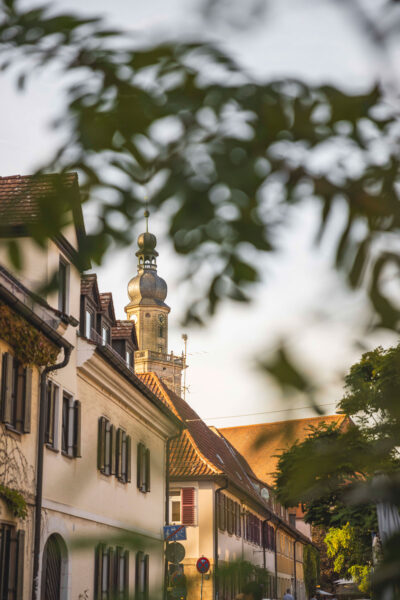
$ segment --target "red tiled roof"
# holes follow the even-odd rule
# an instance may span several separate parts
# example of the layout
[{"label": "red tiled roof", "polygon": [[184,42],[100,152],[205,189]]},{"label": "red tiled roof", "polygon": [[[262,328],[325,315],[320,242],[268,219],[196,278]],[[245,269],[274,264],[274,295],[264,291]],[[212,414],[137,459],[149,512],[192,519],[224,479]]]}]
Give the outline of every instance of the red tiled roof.
[{"label": "red tiled roof", "polygon": [[81,275],[81,294],[85,295],[89,295],[93,293],[94,298],[96,303],[100,305],[100,297],[97,280],[97,275],[93,273],[90,273]]},{"label": "red tiled roof", "polygon": [[315,427],[323,423],[330,424],[336,424],[341,427],[347,427],[351,422],[348,416],[341,414],[300,419],[226,428],[219,428],[223,434],[239,451],[246,459],[260,480],[265,481],[270,485],[274,485],[274,475],[278,460],[278,455],[297,441],[302,442],[310,433],[310,427]]},{"label": "red tiled roof", "polygon": [[197,477],[217,475],[224,475],[235,485],[244,491],[261,505],[267,506],[251,481],[258,480],[245,460],[229,442],[222,436],[216,434],[205,424],[194,410],[187,403],[164,384],[155,373],[146,373],[138,376],[150,389],[157,396],[170,407],[173,412],[184,422],[187,428],[178,439],[173,441],[171,445],[171,460],[170,475],[174,478]]},{"label": "red tiled roof", "polygon": [[52,197],[56,196],[67,189],[71,189],[78,186],[78,178],[76,173],[66,173],[61,175],[55,174],[47,174],[36,176],[31,175],[27,176],[16,175],[12,176],[0,177],[0,220],[1,228],[7,228],[26,225],[36,223],[40,217],[40,213],[38,200],[44,197]]},{"label": "red tiled roof", "polygon": [[100,293],[100,301],[101,309],[103,313],[110,313],[110,318],[111,316],[112,321],[115,321],[115,314],[112,294],[110,293]]},{"label": "red tiled roof", "polygon": [[125,320],[116,320],[115,324],[112,328],[112,340],[119,339],[127,339],[131,340],[136,347],[135,327],[133,321]]}]

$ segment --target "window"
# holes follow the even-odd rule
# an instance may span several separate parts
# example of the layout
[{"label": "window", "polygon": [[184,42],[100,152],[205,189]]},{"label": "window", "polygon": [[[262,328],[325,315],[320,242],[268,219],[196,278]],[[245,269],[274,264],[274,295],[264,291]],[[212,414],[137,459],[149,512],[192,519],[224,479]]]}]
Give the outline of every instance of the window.
[{"label": "window", "polygon": [[108,419],[104,417],[100,417],[98,424],[98,469],[105,475],[116,475],[121,482],[126,483],[131,481],[131,439],[122,428],[117,429],[112,425]]},{"label": "window", "polygon": [[59,404],[59,388],[53,381],[49,380],[47,383],[47,396],[46,419],[45,442],[47,445],[55,449],[58,449],[58,426]]},{"label": "window", "polygon": [[164,327],[161,325],[159,325],[158,330],[158,336],[162,338],[163,336],[164,338]]},{"label": "window", "polygon": [[194,525],[196,521],[195,488],[189,487],[185,487],[180,490],[174,490],[170,492],[169,499],[170,521],[171,524],[175,524]]},{"label": "window", "polygon": [[8,524],[4,524],[0,523],[0,598],[10,600],[22,600],[24,554],[24,543],[25,531],[17,531],[15,527]]},{"label": "window", "polygon": [[120,547],[115,548],[106,546],[105,544],[99,544],[96,549],[95,558],[95,600],[122,599],[127,600],[129,596],[129,552]]},{"label": "window", "polygon": [[137,552],[136,557],[135,587],[135,600],[147,600],[149,596],[149,555],[142,552]]},{"label": "window", "polygon": [[117,446],[116,459],[116,473],[117,477],[121,482],[126,483],[131,481],[131,438],[127,435],[125,431],[119,428],[117,431],[117,438],[116,442]]},{"label": "window", "polygon": [[103,345],[110,344],[111,338],[110,328],[107,326],[102,325],[102,343]]},{"label": "window", "polygon": [[137,447],[137,486],[140,491],[145,493],[150,491],[150,450],[143,445],[145,444],[139,443]]},{"label": "window", "polygon": [[126,352],[126,364],[128,368],[133,368],[133,354],[132,350],[128,349]]},{"label": "window", "polygon": [[72,396],[65,392],[63,393],[62,415],[62,453],[70,457],[81,457],[81,404],[79,400],[74,400]]},{"label": "window", "polygon": [[69,281],[69,264],[60,257],[59,261],[58,284],[58,309],[65,314],[68,310]]},{"label": "window", "polygon": [[289,524],[294,528],[296,528],[296,514],[294,513],[290,513],[289,516]]},{"label": "window", "polygon": [[181,524],[181,491],[171,491],[169,495],[169,510],[170,524]]},{"label": "window", "polygon": [[2,421],[11,428],[20,433],[30,433],[31,411],[32,369],[24,368],[18,360],[8,353],[3,354],[2,367],[1,414]]},{"label": "window", "polygon": [[108,475],[115,474],[115,429],[108,419],[104,417],[100,417],[98,424],[98,468],[103,474]]},{"label": "window", "polygon": [[91,338],[92,334],[92,329],[94,329],[94,312],[86,308],[85,313],[85,336],[89,339]]},{"label": "window", "polygon": [[218,515],[219,527],[222,531],[226,531],[230,534],[234,534],[240,537],[242,533],[241,520],[241,504],[223,494],[218,494]]}]

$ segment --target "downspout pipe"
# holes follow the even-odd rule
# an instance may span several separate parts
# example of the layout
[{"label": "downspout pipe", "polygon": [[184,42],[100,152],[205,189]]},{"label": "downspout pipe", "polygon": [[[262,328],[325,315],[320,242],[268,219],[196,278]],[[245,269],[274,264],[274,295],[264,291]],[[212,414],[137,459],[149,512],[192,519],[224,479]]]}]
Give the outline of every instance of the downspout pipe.
[{"label": "downspout pipe", "polygon": [[[263,554],[263,568],[265,572],[266,570],[266,545],[265,541],[266,541],[265,527],[268,522],[272,520],[272,514],[273,513],[269,512],[269,517],[263,520],[262,525],[262,534]],[[266,591],[264,588],[264,597],[266,597]]]},{"label": "downspout pipe", "polygon": [[296,545],[299,540],[298,537],[294,542],[294,599],[297,600],[297,574],[296,555]]},{"label": "downspout pipe", "polygon": [[215,490],[214,499],[214,589],[214,594],[215,600],[218,600],[219,593],[218,576],[218,520],[218,501],[219,495],[221,491],[228,488],[228,480],[225,476],[225,484]]},{"label": "downspout pipe", "polygon": [[37,462],[36,489],[34,529],[33,573],[32,580],[32,600],[38,600],[39,584],[39,563],[41,539],[41,520],[43,493],[43,470],[44,454],[45,434],[46,420],[47,398],[46,387],[47,389],[47,377],[49,373],[63,368],[68,364],[71,355],[72,347],[68,342],[64,341],[62,345],[64,352],[64,359],[59,363],[45,367],[41,373],[40,378],[39,422],[38,431]]},{"label": "downspout pipe", "polygon": [[[180,437],[183,431],[179,431],[179,433],[167,438],[166,445],[166,463],[165,486],[165,525],[168,526],[169,524],[169,500],[170,478],[170,462],[171,442],[172,442]],[[164,595],[165,599],[167,598],[168,576],[168,563],[165,551],[164,570]],[[165,543],[168,545],[168,542]]]},{"label": "downspout pipe", "polygon": [[278,531],[282,524],[278,522],[275,529],[274,544],[275,564],[275,597],[277,600],[278,596],[278,589],[277,591],[278,583],[278,579],[277,575],[278,571],[277,558],[277,535]]}]

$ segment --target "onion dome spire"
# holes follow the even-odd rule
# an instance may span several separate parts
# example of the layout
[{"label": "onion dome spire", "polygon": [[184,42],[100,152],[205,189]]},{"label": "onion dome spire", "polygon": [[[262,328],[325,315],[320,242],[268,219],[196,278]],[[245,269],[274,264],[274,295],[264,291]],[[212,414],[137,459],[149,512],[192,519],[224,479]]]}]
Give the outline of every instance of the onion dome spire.
[{"label": "onion dome spire", "polygon": [[156,249],[157,241],[156,236],[148,231],[148,224],[149,212],[146,208],[144,215],[146,219],[146,231],[140,234],[137,241],[138,245],[138,249],[135,254],[138,258],[137,269],[137,275],[128,283],[128,294],[131,300],[130,305],[135,304],[157,304],[161,306],[165,306],[164,301],[167,295],[167,284],[157,273],[157,256],[159,255]]}]

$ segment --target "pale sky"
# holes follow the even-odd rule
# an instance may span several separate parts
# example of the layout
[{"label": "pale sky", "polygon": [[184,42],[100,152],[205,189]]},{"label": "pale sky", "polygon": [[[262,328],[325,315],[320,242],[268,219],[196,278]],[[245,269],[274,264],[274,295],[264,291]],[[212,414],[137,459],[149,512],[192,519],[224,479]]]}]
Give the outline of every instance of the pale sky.
[{"label": "pale sky", "polygon": [[[254,292],[254,303],[246,307],[225,303],[205,329],[184,329],[189,334],[187,382],[189,387],[187,398],[193,407],[210,425],[225,426],[312,416],[310,409],[286,411],[289,406],[308,407],[309,399],[301,398],[289,405],[283,401],[279,391],[254,368],[255,359],[269,355],[279,339],[287,337],[294,355],[327,386],[321,400],[327,413],[334,412],[334,402],[340,398],[341,376],[360,355],[360,349],[353,345],[366,308],[362,295],[349,297],[339,276],[332,273],[329,240],[318,250],[311,244],[317,221],[315,208],[311,203],[293,212],[290,230],[282,234],[281,251],[276,256],[260,259],[264,279]],[[205,25],[198,12],[199,0],[149,0],[142,2],[123,0],[85,0],[85,14],[105,14],[113,24],[131,30],[141,39],[153,35],[201,35],[204,31],[242,62],[255,77],[267,78],[301,77],[312,83],[332,83],[357,91],[366,87],[384,68],[357,28],[342,12],[345,4],[323,0],[271,0],[264,16],[252,30],[242,30],[222,20]],[[59,84],[54,72],[44,76],[36,76],[23,95],[16,93],[9,73],[1,77],[0,175],[28,174],[46,159],[57,140],[47,125],[63,104]],[[175,255],[170,244],[164,240],[159,245],[158,272],[168,283],[167,303],[171,306],[169,349],[180,354],[182,347],[180,320],[187,288],[178,285],[184,259]],[[110,254],[98,272],[100,291],[112,291],[118,319],[124,317],[123,307],[128,301],[126,287],[129,280],[136,272],[135,247]],[[364,341],[367,347],[391,343],[394,337],[377,333]],[[77,0],[59,0],[52,5],[82,11],[82,2]],[[161,239],[164,227],[156,215],[151,217],[150,229]],[[240,23],[240,0],[232,2],[230,13]]]}]

